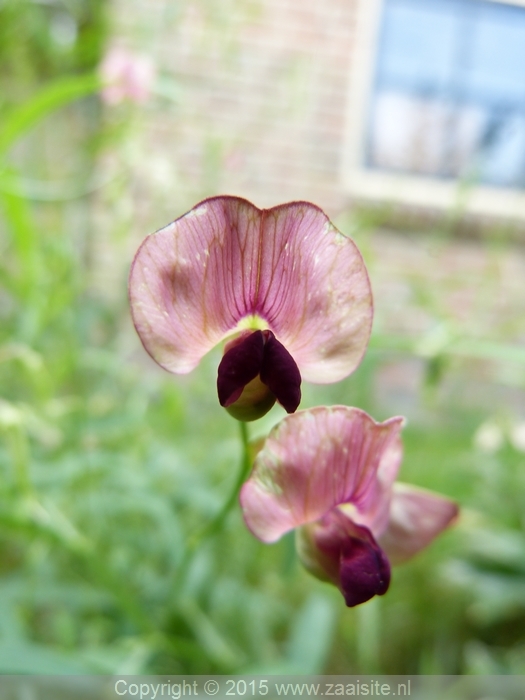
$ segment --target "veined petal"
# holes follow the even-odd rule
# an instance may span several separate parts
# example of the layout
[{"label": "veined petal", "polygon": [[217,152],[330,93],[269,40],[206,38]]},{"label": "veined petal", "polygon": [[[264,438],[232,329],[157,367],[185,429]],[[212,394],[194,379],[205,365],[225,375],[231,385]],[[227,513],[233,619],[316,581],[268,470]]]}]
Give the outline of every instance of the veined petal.
[{"label": "veined petal", "polygon": [[375,540],[372,534],[366,527],[358,525],[336,508],[320,520],[297,529],[296,543],[298,554],[304,566],[314,575],[323,580],[330,581],[339,587],[345,598],[346,604],[351,607],[365,602],[374,596],[386,594],[390,581],[390,565],[388,559]]},{"label": "veined petal", "polygon": [[400,563],[410,558],[425,547],[457,517],[459,510],[457,505],[449,499],[429,491],[400,483],[394,484],[388,525],[386,531],[379,537],[379,543],[386,553],[393,564]]},{"label": "veined petal", "polygon": [[253,299],[256,288],[256,273],[258,266],[260,231],[259,211],[247,201],[230,197],[220,197],[203,201],[185,215],[145,239],[135,256],[130,273],[129,292],[133,321],[146,350],[163,368],[175,373],[186,373],[195,368],[205,354],[230,334],[244,316],[253,312]]},{"label": "veined petal", "polygon": [[175,373],[188,373],[211,348],[232,333],[243,319],[255,316],[272,331],[293,357],[304,379],[316,382],[335,382],[350,374],[359,363],[368,343],[373,311],[369,279],[360,254],[354,243],[335,229],[321,210],[309,203],[296,202],[261,211],[246,200],[234,197],[216,197],[200,203],[187,214],[147,238],[139,248],[130,272],[129,293],[134,323],[145,348],[161,366]]},{"label": "veined petal", "polygon": [[364,497],[360,499],[359,509],[354,503],[343,504],[338,508],[357,523],[366,527],[377,537],[383,533],[388,525],[390,506],[392,495],[392,487],[398,472],[402,459],[403,451],[400,437],[398,434],[395,439],[391,440],[383,451],[377,471],[377,476],[366,491]]},{"label": "veined petal", "polygon": [[337,230],[320,208],[305,202],[295,202],[262,211],[260,271],[256,313],[266,319],[270,328],[294,358],[304,379],[311,382],[325,383],[336,382],[350,374],[359,364],[366,349],[371,329],[373,310],[372,294],[367,272],[360,253],[353,241]]},{"label": "veined petal", "polygon": [[377,485],[377,473],[386,451],[397,438],[403,419],[395,418],[378,424],[362,410],[341,406],[333,406],[301,411],[286,418],[272,430],[262,450],[256,458],[252,474],[241,490],[241,505],[247,526],[261,541],[274,542],[291,529],[319,519],[340,504],[351,503],[358,510],[375,512],[376,504],[384,502],[383,490]]}]

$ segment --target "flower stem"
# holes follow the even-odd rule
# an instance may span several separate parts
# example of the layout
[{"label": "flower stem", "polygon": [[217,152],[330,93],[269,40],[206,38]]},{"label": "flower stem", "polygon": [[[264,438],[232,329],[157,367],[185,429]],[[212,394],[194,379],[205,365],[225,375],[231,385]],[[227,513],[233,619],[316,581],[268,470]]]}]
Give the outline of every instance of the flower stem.
[{"label": "flower stem", "polygon": [[241,487],[247,476],[251,466],[249,450],[249,442],[247,424],[244,422],[239,422],[241,435],[242,449],[241,467],[233,489],[229,497],[222,508],[212,521],[201,531],[200,539],[202,540],[209,535],[220,531],[228,515],[235,504],[238,498]]},{"label": "flower stem", "polygon": [[233,489],[225,503],[221,509],[213,519],[199,532],[194,537],[189,546],[193,545],[193,549],[205,539],[209,536],[218,533],[222,528],[226,519],[237,500],[242,485],[249,471],[251,464],[249,450],[249,442],[247,424],[244,422],[239,422],[240,428],[242,447],[241,467]]},{"label": "flower stem", "polygon": [[232,490],[229,496],[223,506],[211,521],[210,521],[189,540],[180,566],[177,581],[177,587],[181,586],[192,558],[199,545],[206,539],[219,533],[223,527],[228,516],[237,501],[241,487],[247,476],[251,467],[251,461],[249,449],[249,438],[247,424],[239,420],[242,448],[242,453],[239,473]]}]

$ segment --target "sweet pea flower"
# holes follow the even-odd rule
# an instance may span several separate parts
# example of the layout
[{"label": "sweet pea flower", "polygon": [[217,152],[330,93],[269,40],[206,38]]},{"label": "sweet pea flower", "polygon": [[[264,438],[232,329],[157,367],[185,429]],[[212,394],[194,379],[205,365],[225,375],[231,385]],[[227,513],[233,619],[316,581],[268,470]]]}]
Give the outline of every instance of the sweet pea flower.
[{"label": "sweet pea flower", "polygon": [[301,378],[318,384],[340,381],[357,367],[365,351],[370,334],[373,310],[369,279],[361,255],[352,240],[338,231],[319,208],[307,202],[294,202],[263,210],[241,198],[223,195],[204,200],[185,215],[145,239],[135,256],[130,275],[129,292],[134,324],[144,346],[156,362],[170,372],[183,374],[192,371],[213,347],[226,340],[224,356],[219,364],[217,386],[220,404],[239,420],[253,420],[262,416],[278,401],[291,414],[297,409],[301,398]]},{"label": "sweet pea flower", "polygon": [[390,580],[390,565],[407,560],[430,543],[457,515],[459,508],[450,500],[425,490],[394,482],[400,465],[402,450],[399,434],[404,419],[397,416],[379,424],[361,410],[344,406],[333,406],[302,411],[286,418],[273,429],[256,458],[252,474],[241,490],[240,500],[245,522],[253,534],[265,543],[274,542],[287,532],[296,528],[296,545],[301,562],[313,575],[338,586],[348,607],[353,607],[387,591]]}]

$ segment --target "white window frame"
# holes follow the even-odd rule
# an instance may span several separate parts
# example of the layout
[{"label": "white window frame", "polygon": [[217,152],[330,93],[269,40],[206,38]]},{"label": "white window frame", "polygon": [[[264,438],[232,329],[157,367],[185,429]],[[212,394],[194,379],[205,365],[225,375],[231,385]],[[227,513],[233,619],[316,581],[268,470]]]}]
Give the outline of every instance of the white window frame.
[{"label": "white window frame", "polygon": [[[344,190],[353,198],[376,203],[385,203],[448,211],[459,208],[466,214],[525,221],[525,190],[480,185],[462,187],[459,180],[444,181],[430,176],[407,175],[365,168],[365,152],[367,119],[375,72],[378,40],[384,0],[358,0],[354,39],[351,55],[342,164],[342,182]],[[496,3],[525,7],[525,0],[487,0]]]}]

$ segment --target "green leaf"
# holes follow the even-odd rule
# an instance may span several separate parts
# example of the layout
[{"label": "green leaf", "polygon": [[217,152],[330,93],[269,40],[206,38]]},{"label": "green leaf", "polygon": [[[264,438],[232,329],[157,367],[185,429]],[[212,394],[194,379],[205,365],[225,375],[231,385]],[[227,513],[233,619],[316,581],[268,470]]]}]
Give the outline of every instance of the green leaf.
[{"label": "green leaf", "polygon": [[311,674],[322,673],[331,647],[335,624],[335,609],[333,603],[328,597],[313,593],[308,599],[296,619],[292,629],[287,656],[292,665],[298,672]]},{"label": "green leaf", "polygon": [[6,641],[0,642],[0,674],[40,674],[44,675],[77,674],[85,674],[90,673],[90,668],[65,654],[50,650],[42,646],[30,642],[21,643],[21,642]]},{"label": "green leaf", "polygon": [[14,108],[10,112],[3,116],[0,128],[0,156],[5,155],[6,152],[17,139],[50,114],[60,108],[80,98],[96,92],[100,89],[102,82],[96,74],[88,74],[72,77],[61,78],[47,85],[35,95],[23,104]]},{"label": "green leaf", "polygon": [[19,268],[20,294],[25,292],[34,285],[36,279],[38,262],[37,237],[38,228],[33,218],[30,204],[23,199],[5,192],[0,192],[0,201],[2,205],[2,212],[12,233],[13,246],[16,253]]}]

